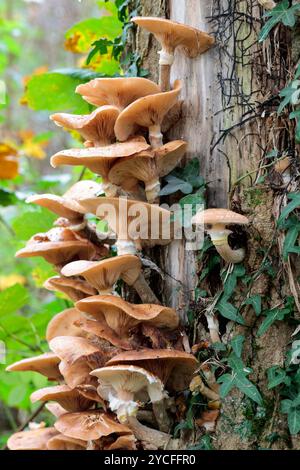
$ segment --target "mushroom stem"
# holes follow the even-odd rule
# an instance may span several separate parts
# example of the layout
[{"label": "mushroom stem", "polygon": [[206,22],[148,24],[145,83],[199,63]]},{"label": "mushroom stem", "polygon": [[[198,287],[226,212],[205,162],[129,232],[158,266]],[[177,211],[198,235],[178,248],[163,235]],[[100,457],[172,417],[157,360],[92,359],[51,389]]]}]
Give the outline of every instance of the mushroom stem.
[{"label": "mushroom stem", "polygon": [[159,53],[160,58],[159,63],[160,68],[159,71],[159,85],[161,89],[162,92],[166,92],[170,91],[171,87],[170,81],[171,75],[171,68],[174,62],[174,53],[175,52],[171,51],[170,52],[163,48]]},{"label": "mushroom stem", "polygon": [[162,92],[166,92],[170,91],[171,87],[170,83],[171,71],[171,66],[169,65],[160,65],[159,74],[159,85],[162,91]]},{"label": "mushroom stem", "polygon": [[211,340],[213,344],[218,343],[222,342],[221,341],[219,333],[219,323],[215,315],[213,314],[207,314],[206,317],[210,334]]},{"label": "mushroom stem", "polygon": [[149,128],[149,138],[151,146],[155,149],[159,148],[163,146],[163,136],[161,131],[161,127],[159,125],[155,125]]},{"label": "mushroom stem", "polygon": [[136,247],[133,241],[129,240],[118,240],[116,244],[118,255],[118,256],[127,255],[136,255],[137,252]]},{"label": "mushroom stem", "polygon": [[134,288],[137,292],[141,299],[143,303],[148,304],[152,304],[161,305],[161,303],[156,296],[150,287],[147,283],[143,274],[141,273],[138,278],[133,285]]},{"label": "mushroom stem", "polygon": [[159,179],[155,179],[146,183],[145,189],[147,201],[151,204],[153,204],[159,200],[159,194],[161,187],[161,185]]},{"label": "mushroom stem", "polygon": [[240,263],[244,260],[245,256],[245,249],[241,248],[234,251],[229,245],[228,241],[228,237],[232,232],[229,230],[224,229],[222,230],[212,230],[208,231],[208,232],[215,247],[219,254],[226,262],[236,264]]},{"label": "mushroom stem", "polygon": [[161,400],[153,403],[153,411],[160,431],[168,433],[171,427],[171,421],[167,412],[164,399]]},{"label": "mushroom stem", "polygon": [[153,429],[143,425],[134,417],[129,417],[126,423],[128,427],[132,430],[137,439],[148,445],[153,446],[158,449],[162,449],[175,450],[179,448],[179,440],[172,439],[171,435]]}]

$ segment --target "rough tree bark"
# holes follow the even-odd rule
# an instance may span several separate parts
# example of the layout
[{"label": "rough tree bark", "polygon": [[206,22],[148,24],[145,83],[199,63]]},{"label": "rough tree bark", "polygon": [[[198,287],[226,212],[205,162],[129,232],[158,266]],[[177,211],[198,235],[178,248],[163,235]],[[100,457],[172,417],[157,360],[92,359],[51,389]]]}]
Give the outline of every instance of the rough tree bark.
[{"label": "rough tree bark", "polygon": [[[172,80],[179,78],[184,82],[182,97],[185,101],[182,118],[169,133],[168,138],[181,138],[188,141],[189,148],[186,160],[197,157],[200,161],[201,172],[208,184],[207,200],[209,207],[227,207],[242,213],[249,217],[251,224],[246,236],[248,243],[247,259],[245,263],[248,273],[258,276],[252,287],[251,294],[261,294],[264,299],[264,308],[270,308],[282,304],[285,297],[292,294],[297,299],[298,292],[290,282],[293,276],[290,265],[283,263],[280,253],[281,239],[275,231],[277,218],[285,201],[286,190],[276,186],[274,171],[264,168],[268,162],[265,157],[274,147],[281,151],[295,148],[290,121],[278,117],[275,112],[279,104],[278,93],[287,83],[289,70],[293,69],[292,35],[284,28],[276,28],[271,39],[260,44],[257,39],[261,28],[263,11],[256,0],[142,0],[140,8],[140,15],[166,17],[210,32],[216,36],[216,45],[211,51],[192,61],[178,54],[172,70]],[[247,326],[243,327],[229,323],[221,325],[228,338],[241,333],[247,336],[243,360],[254,369],[251,378],[258,386],[268,403],[266,415],[261,419],[253,417],[252,424],[240,393],[234,392],[224,401],[214,440],[214,446],[218,449],[251,449],[259,447],[270,448],[269,434],[278,433],[279,437],[271,448],[299,448],[299,441],[288,438],[287,425],[284,415],[278,413],[279,396],[267,388],[266,370],[275,365],[283,366],[293,330],[284,321],[274,324],[263,337],[258,339],[256,333],[261,321],[254,317],[250,308],[245,315]],[[188,309],[203,312],[202,303],[195,304],[194,293],[202,267],[198,261],[198,252],[185,251],[185,242],[178,241],[160,252],[160,266],[165,274],[161,292],[165,303],[177,309],[183,321],[187,319]],[[143,66],[149,69],[152,77],[157,80],[157,43],[146,33],[139,30],[132,39],[143,60]],[[273,266],[278,274],[272,281],[267,274],[258,271],[265,256],[272,258]],[[195,339],[200,340],[208,337],[205,320],[201,316],[195,326]],[[250,422],[252,429],[246,429]],[[219,282],[217,274],[215,285]]]}]

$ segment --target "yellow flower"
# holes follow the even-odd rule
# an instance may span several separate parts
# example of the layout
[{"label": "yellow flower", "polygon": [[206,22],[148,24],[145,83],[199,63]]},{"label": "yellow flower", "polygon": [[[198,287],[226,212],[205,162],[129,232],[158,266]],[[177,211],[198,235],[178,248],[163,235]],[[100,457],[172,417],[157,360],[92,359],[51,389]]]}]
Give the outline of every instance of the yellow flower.
[{"label": "yellow flower", "polygon": [[10,275],[4,276],[0,276],[0,291],[4,290],[17,284],[25,285],[26,281],[26,279],[24,276],[17,274],[12,274]]},{"label": "yellow flower", "polygon": [[22,144],[20,148],[21,152],[26,156],[30,158],[34,158],[42,160],[42,159],[46,158],[47,155],[44,149],[46,148],[48,144],[48,140],[42,141],[37,141],[36,142],[34,133],[31,131],[21,131],[20,136],[22,140]]}]

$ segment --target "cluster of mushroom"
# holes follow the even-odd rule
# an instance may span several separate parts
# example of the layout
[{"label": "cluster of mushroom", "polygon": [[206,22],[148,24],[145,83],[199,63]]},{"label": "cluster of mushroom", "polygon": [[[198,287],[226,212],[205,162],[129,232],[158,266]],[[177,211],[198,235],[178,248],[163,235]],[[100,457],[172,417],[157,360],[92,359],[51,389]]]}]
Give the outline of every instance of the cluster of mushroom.
[{"label": "cluster of mushroom", "polygon": [[[156,18],[135,18],[135,22],[155,34],[162,44],[160,67],[161,73],[160,86],[144,78],[109,78],[97,79],[78,87],[77,92],[98,108],[88,116],[56,114],[50,118],[58,125],[81,133],[86,148],[65,150],[51,157],[51,166],[72,165],[83,165],[102,178],[102,185],[92,181],[80,181],[61,197],[48,194],[31,196],[27,201],[47,208],[59,217],[50,232],[35,235],[16,256],[21,257],[41,256],[55,267],[58,275],[45,282],[45,288],[62,292],[75,303],[74,307],[55,316],[48,325],[46,336],[51,351],[40,356],[22,360],[8,367],[8,371],[36,371],[57,384],[32,393],[31,402],[45,402],[48,409],[56,418],[54,427],[33,426],[28,430],[15,434],[8,440],[8,448],[15,450],[27,449],[36,450],[98,450],[175,448],[177,444],[170,434],[176,412],[174,396],[188,388],[199,363],[190,351],[176,311],[160,304],[144,277],[140,255],[143,248],[171,243],[173,233],[163,237],[164,227],[171,227],[171,213],[159,207],[160,179],[175,168],[186,153],[187,143],[181,140],[163,144],[162,126],[169,113],[177,104],[182,84],[178,80],[170,90],[170,70],[176,48],[181,48],[190,58],[206,51],[213,44],[213,39],[205,33],[192,28]],[[134,239],[128,229],[128,224],[139,216],[129,209],[138,202],[141,206],[148,223],[146,233]],[[128,303],[117,295],[115,287],[119,279],[135,289],[143,303],[139,304]],[[89,221],[85,214],[92,214],[107,222],[111,232],[101,235]],[[154,216],[159,222],[158,230],[154,237],[150,232]],[[107,204],[115,209],[116,219],[106,211]],[[113,256],[113,245],[117,248],[117,256]]]}]

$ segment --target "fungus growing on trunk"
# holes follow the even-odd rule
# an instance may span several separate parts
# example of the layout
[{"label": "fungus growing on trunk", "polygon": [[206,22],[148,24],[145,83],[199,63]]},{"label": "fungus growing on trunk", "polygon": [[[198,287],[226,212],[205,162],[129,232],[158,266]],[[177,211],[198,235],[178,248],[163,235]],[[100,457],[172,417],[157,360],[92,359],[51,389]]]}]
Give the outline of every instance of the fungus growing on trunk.
[{"label": "fungus growing on trunk", "polygon": [[115,356],[107,362],[106,366],[126,364],[129,364],[144,368],[159,378],[164,383],[167,390],[176,391],[182,391],[187,390],[192,379],[194,373],[199,366],[199,364],[195,357],[187,353],[175,350],[157,350],[143,349],[145,350],[133,351],[127,351]]},{"label": "fungus growing on trunk", "polygon": [[64,408],[67,412],[85,411],[93,406],[93,401],[87,399],[82,395],[75,389],[72,389],[66,385],[58,385],[60,386],[49,387],[38,390],[31,394],[30,398],[32,403],[35,403],[39,401],[46,402],[51,401],[55,401]]},{"label": "fungus growing on trunk", "polygon": [[186,56],[192,59],[207,51],[215,42],[214,38],[205,32],[199,30],[190,26],[174,22],[166,19],[153,17],[135,17],[131,20],[142,28],[153,34],[161,45],[162,49],[159,53],[160,57],[159,66],[160,64],[160,86],[162,91],[168,91],[170,88],[170,80],[171,68],[174,62],[174,58],[175,50],[178,48],[182,49]]},{"label": "fungus growing on trunk", "polygon": [[[103,337],[116,346],[128,350],[133,349],[131,342],[131,329],[142,323],[144,323],[167,330],[173,330],[177,328],[179,324],[179,318],[175,310],[163,306],[142,304],[138,305],[131,304],[118,297],[112,296],[93,296],[85,299],[76,303],[76,308],[82,312],[89,315],[99,327],[102,327],[103,333]],[[87,331],[93,331],[87,328],[86,323],[79,323],[80,327]]]},{"label": "fungus growing on trunk", "polygon": [[76,92],[80,94],[85,101],[96,106],[112,105],[122,110],[133,102],[142,97],[158,93],[161,91],[157,84],[147,79],[138,77],[121,77],[119,78],[99,78],[92,80],[86,84],[79,85],[76,89]]},{"label": "fungus growing on trunk", "polygon": [[90,286],[89,283],[81,279],[70,279],[66,277],[60,276],[55,276],[50,278],[44,283],[44,287],[48,290],[53,291],[57,291],[63,293],[73,301],[76,302],[86,297],[98,294],[97,293],[97,290]]},{"label": "fungus growing on trunk", "polygon": [[[87,443],[87,447],[95,445],[98,449],[103,449],[105,444],[113,444],[119,436],[132,436],[132,431],[126,426],[115,421],[112,416],[102,411],[97,410],[74,413],[69,413],[62,416],[55,422],[55,429],[65,436],[75,439],[79,439]],[[106,438],[110,438],[112,442],[108,442]]]},{"label": "fungus growing on trunk", "polygon": [[48,324],[46,334],[46,338],[48,342],[54,338],[60,336],[70,336],[74,337],[78,336],[81,337],[85,335],[74,323],[81,319],[81,315],[79,311],[74,308],[64,310],[64,311],[54,316]]},{"label": "fungus growing on trunk", "polygon": [[60,358],[56,354],[50,353],[45,353],[35,357],[24,359],[13,364],[7,367],[6,371],[10,372],[14,372],[18,371],[23,372],[25,371],[36,372],[46,377],[51,381],[62,381],[62,375],[59,369]]},{"label": "fungus growing on trunk", "polygon": [[149,129],[149,139],[151,144],[154,149],[161,147],[163,144],[163,136],[161,132],[161,127],[163,120],[166,115],[176,103],[182,87],[182,84],[180,80],[176,80],[172,91],[151,95],[141,98],[134,102],[122,111],[116,122],[115,129],[115,134],[118,140],[122,142],[126,141],[129,137],[134,135],[140,127]]},{"label": "fungus growing on trunk", "polygon": [[136,415],[139,408],[150,400],[153,403],[161,402],[167,394],[164,391],[164,386],[160,379],[142,368],[130,365],[118,365],[94,370],[91,375],[97,377],[99,382],[98,391],[99,395],[105,400],[109,402],[109,406],[111,410],[117,413],[118,418],[121,423],[126,423],[128,417]]},{"label": "fungus growing on trunk", "polygon": [[241,263],[245,257],[245,249],[242,248],[235,250],[231,248],[228,242],[228,237],[233,232],[225,228],[228,225],[245,225],[249,224],[249,220],[244,216],[226,209],[209,209],[207,210],[198,212],[192,219],[193,224],[202,226],[209,225],[210,227],[207,231],[217,251],[224,260],[229,263]]},{"label": "fungus growing on trunk", "polygon": [[127,157],[116,163],[109,172],[109,180],[114,184],[132,192],[134,191],[140,181],[144,183],[145,187],[146,197],[149,203],[154,203],[158,198],[161,186],[160,183],[160,178],[170,173],[179,163],[185,154],[187,149],[187,143],[180,140],[171,142],[162,147],[157,149],[154,154],[149,152],[142,153],[138,156]]},{"label": "fungus growing on trunk", "polygon": [[7,446],[9,450],[16,451],[43,451],[48,450],[47,445],[51,438],[55,437],[58,433],[54,426],[49,428],[43,428],[15,433],[8,439]]},{"label": "fungus growing on trunk", "polygon": [[88,240],[81,237],[69,229],[63,228],[54,228],[48,232],[34,235],[27,243],[26,247],[20,250],[16,254],[17,259],[18,258],[42,257],[48,262],[56,266],[58,270],[65,264],[73,260],[82,259],[93,259],[106,256],[108,255],[108,249],[104,246],[99,247],[95,245]]},{"label": "fungus growing on trunk", "polygon": [[78,182],[74,185],[62,196],[58,196],[51,194],[34,195],[27,198],[26,202],[42,206],[46,208],[60,217],[67,219],[75,225],[82,223],[84,215],[82,208],[77,202],[77,199],[94,197],[104,192],[103,191],[102,185],[95,182],[86,180]]},{"label": "fungus growing on trunk", "polygon": [[113,232],[117,234],[118,239],[116,244],[119,256],[124,255],[132,255],[136,254],[138,250],[142,250],[142,247],[152,247],[158,245],[166,245],[170,243],[172,238],[172,233],[171,212],[156,205],[151,205],[141,201],[137,201],[119,197],[120,198],[95,198],[81,201],[80,204],[85,208],[87,212],[92,213],[102,220],[106,221]]},{"label": "fungus growing on trunk", "polygon": [[[109,172],[118,159],[134,155],[147,150],[150,148],[146,141],[143,137],[137,137],[126,142],[113,144],[106,147],[101,147],[81,149],[71,149],[59,152],[53,156],[50,161],[52,166],[55,168],[62,165],[79,166],[84,166],[103,178],[102,188],[107,195],[115,196],[117,194],[118,188],[110,182],[108,178]],[[85,199],[85,195],[83,194],[81,199]]]},{"label": "fungus growing on trunk", "polygon": [[113,106],[102,106],[89,115],[76,115],[61,113],[54,114],[49,118],[56,123],[59,127],[63,127],[69,130],[77,130],[86,141],[87,146],[98,147],[111,145],[115,141],[114,126],[117,119],[120,113],[119,109]]},{"label": "fungus growing on trunk", "polygon": [[100,349],[90,341],[84,338],[61,336],[63,337],[57,337],[50,341],[49,347],[60,359],[59,369],[67,384],[72,390],[78,386],[93,383],[89,374],[94,369],[104,366],[107,361],[110,357],[107,351]]},{"label": "fungus growing on trunk", "polygon": [[74,262],[67,265],[62,269],[62,274],[67,277],[76,276],[81,276],[85,278],[88,283],[96,289],[101,294],[111,294],[113,291],[115,283],[121,278],[129,285],[133,285],[139,276],[141,269],[141,263],[138,257],[130,255],[125,255],[106,259],[100,262],[80,261]]}]

